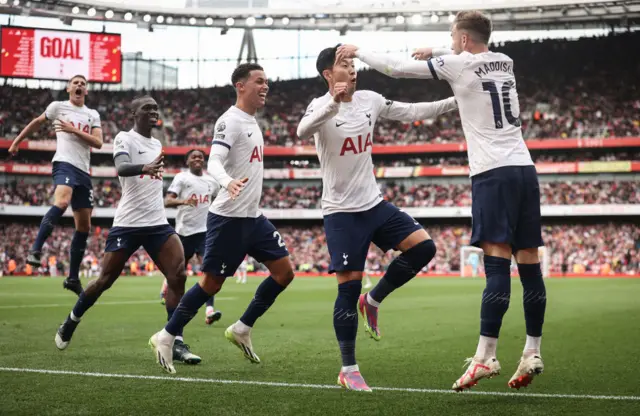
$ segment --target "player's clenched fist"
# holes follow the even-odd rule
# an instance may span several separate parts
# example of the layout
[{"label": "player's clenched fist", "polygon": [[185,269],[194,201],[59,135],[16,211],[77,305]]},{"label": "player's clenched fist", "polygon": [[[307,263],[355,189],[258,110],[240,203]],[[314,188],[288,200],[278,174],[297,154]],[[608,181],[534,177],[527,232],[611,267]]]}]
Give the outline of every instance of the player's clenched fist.
[{"label": "player's clenched fist", "polygon": [[334,86],[334,88],[333,97],[334,101],[338,103],[343,101],[343,100],[347,94],[348,90],[348,83],[344,82],[336,82]]},{"label": "player's clenched fist", "polygon": [[239,195],[249,178],[245,178],[241,180],[233,180],[228,184],[227,189],[232,200],[235,200]]}]

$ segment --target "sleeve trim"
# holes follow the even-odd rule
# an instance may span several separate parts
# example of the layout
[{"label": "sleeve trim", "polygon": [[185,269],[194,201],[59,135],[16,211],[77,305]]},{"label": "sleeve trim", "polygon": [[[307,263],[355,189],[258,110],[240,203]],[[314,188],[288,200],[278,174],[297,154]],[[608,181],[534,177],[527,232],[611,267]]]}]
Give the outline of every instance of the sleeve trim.
[{"label": "sleeve trim", "polygon": [[440,80],[439,79],[436,72],[431,60],[430,58],[427,62],[429,69],[433,78],[433,79],[438,80]]}]

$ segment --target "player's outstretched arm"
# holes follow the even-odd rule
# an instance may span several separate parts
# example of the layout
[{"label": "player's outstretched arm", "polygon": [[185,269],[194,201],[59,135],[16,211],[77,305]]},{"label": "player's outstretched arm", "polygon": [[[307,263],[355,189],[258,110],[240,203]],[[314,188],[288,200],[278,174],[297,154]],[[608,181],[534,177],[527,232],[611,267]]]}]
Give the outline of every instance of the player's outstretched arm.
[{"label": "player's outstretched arm", "polygon": [[380,95],[383,104],[380,116],[389,119],[408,122],[433,118],[444,113],[457,109],[457,103],[454,97],[432,102],[411,103],[397,102],[386,100]]},{"label": "player's outstretched arm", "polygon": [[428,62],[393,58],[388,55],[375,53],[364,51],[353,45],[343,45],[338,48],[336,56],[336,61],[344,59],[357,58],[367,64],[374,69],[388,76],[395,78],[412,78],[429,79],[434,78]]},{"label": "player's outstretched arm", "polygon": [[453,50],[446,48],[437,48],[426,47],[422,48],[418,48],[413,51],[411,56],[417,60],[425,60],[425,61],[434,57],[453,54]]},{"label": "player's outstretched arm", "polygon": [[309,138],[319,131],[322,125],[338,114],[340,107],[341,96],[336,95],[326,103],[316,108],[313,102],[309,105],[305,114],[302,118],[297,129],[297,135],[303,139]]},{"label": "player's outstretched arm", "polygon": [[38,131],[41,127],[47,120],[45,113],[33,119],[19,134],[14,140],[9,149],[9,154],[13,156],[18,153],[20,143],[33,133]]},{"label": "player's outstretched arm", "polygon": [[94,148],[100,149],[103,144],[103,140],[102,129],[97,127],[92,128],[90,134],[83,131],[74,126],[72,123],[58,119],[54,121],[54,125],[56,132],[65,132],[70,133],[75,135],[90,146]]}]

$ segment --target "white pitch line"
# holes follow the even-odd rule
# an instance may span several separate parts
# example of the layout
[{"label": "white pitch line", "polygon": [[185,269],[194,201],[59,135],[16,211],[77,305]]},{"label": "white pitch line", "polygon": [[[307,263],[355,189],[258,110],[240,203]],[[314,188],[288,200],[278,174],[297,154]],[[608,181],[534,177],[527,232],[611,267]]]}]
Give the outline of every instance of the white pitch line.
[{"label": "white pitch line", "polygon": [[[59,304],[37,304],[15,305],[4,305],[0,306],[0,309],[11,309],[34,308],[61,307],[68,307],[73,305],[73,301],[69,303]],[[160,300],[140,300],[136,301],[125,301],[103,302],[97,302],[96,305],[128,305],[145,304],[149,304],[160,303]],[[218,301],[232,300],[236,297],[216,297],[215,300]]]},{"label": "white pitch line", "polygon": [[[336,385],[277,382],[232,380],[178,377],[107,373],[84,372],[72,371],[39,369],[0,367],[0,372],[31,373],[54,375],[72,375],[88,377],[128,379],[163,381],[173,381],[197,383],[226,384],[252,385],[258,386],[316,389],[342,389]],[[619,401],[640,401],[640,396],[583,395],[571,394],[556,394],[508,392],[466,391],[458,395],[502,396],[513,397],[548,398],[600,400]],[[452,390],[436,389],[408,388],[380,387],[371,387],[375,391],[382,391],[416,393],[437,394],[458,394]]]}]

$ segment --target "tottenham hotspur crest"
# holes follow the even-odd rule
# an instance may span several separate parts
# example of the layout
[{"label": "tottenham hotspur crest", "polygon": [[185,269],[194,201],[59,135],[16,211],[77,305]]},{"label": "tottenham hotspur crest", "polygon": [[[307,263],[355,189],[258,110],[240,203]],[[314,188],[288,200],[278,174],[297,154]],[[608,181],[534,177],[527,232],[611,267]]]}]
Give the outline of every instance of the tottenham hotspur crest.
[{"label": "tottenham hotspur crest", "polygon": [[344,253],[343,253],[343,257],[344,261],[343,260],[343,265],[348,265],[348,254]]},{"label": "tottenham hotspur crest", "polygon": [[120,247],[121,245],[121,239],[119,236],[117,239],[117,246]]},{"label": "tottenham hotspur crest", "polygon": [[227,267],[225,263],[223,263],[221,267],[221,269],[220,273],[222,274],[226,273],[225,272],[226,267]]}]

